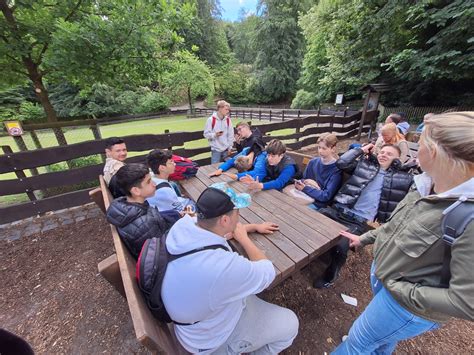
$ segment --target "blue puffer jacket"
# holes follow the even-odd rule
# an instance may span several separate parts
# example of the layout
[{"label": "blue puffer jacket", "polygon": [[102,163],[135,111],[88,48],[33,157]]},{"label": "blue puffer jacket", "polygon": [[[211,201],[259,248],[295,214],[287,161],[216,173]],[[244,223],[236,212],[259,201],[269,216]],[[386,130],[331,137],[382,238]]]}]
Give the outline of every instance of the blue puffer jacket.
[{"label": "blue puffer jacket", "polygon": [[126,197],[121,197],[111,202],[106,214],[107,220],[117,228],[120,237],[133,257],[137,259],[143,245],[146,240],[155,237],[160,237],[171,228],[171,227],[181,216],[178,212],[174,210],[159,212],[157,208],[149,205],[146,200],[143,204],[127,202]]}]

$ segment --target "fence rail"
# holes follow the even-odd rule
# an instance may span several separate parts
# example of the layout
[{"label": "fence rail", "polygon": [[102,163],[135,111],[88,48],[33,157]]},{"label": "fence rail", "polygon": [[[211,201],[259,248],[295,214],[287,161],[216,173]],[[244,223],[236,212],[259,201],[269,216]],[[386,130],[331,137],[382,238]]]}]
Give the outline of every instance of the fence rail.
[{"label": "fence rail", "polygon": [[[6,180],[0,181],[0,196],[27,193],[32,201],[0,208],[0,224],[44,213],[52,210],[80,205],[88,201],[88,189],[63,194],[39,200],[34,196],[34,191],[92,181],[96,181],[103,168],[102,164],[93,165],[80,168],[54,172],[49,172],[29,177],[24,176],[23,170],[36,168],[81,157],[103,153],[105,140],[97,139],[96,140],[42,149],[12,153],[10,149],[4,148],[4,154],[0,156],[0,173],[16,172],[17,179]],[[302,116],[301,112],[295,112],[301,119],[293,118],[291,113],[285,112],[279,122],[256,125],[264,136],[265,141],[275,138],[285,140],[288,148],[296,150],[315,143],[317,135],[328,131],[335,132],[340,138],[355,137],[359,131],[361,112],[346,112],[341,115],[325,115],[320,112],[315,114]],[[185,143],[203,139],[203,131],[179,132],[154,135],[132,135],[123,137],[126,143],[129,152],[147,152],[152,149],[173,149],[173,153],[192,158],[210,151],[208,146],[189,149],[183,147]],[[370,128],[375,122],[378,112],[373,110],[366,115],[365,121],[362,127],[362,132],[368,132]],[[145,162],[146,153],[127,159],[127,162]],[[284,129],[295,129],[294,133],[283,135],[271,135],[272,133]],[[195,161],[200,165],[210,164],[210,158],[204,158]],[[199,114],[208,113],[203,109]],[[291,119],[284,119],[287,114]]]},{"label": "fence rail", "polygon": [[413,123],[421,123],[423,120],[423,116],[428,113],[442,113],[448,111],[454,112],[463,111],[474,111],[474,106],[458,106],[454,107],[438,106],[428,106],[420,107],[402,106],[392,107],[384,106],[379,104],[380,118],[384,119],[392,113],[402,112],[406,113],[409,121]]}]

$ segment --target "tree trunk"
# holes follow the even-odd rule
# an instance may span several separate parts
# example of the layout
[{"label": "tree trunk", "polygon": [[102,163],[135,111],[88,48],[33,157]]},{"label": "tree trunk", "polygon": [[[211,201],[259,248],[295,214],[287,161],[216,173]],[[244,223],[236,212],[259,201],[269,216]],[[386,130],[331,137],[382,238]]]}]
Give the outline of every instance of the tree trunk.
[{"label": "tree trunk", "polygon": [[188,100],[189,104],[190,112],[191,115],[194,114],[193,103],[192,101],[191,88],[189,85],[187,89]]},{"label": "tree trunk", "polygon": [[43,78],[38,68],[38,65],[29,58],[24,56],[23,61],[28,71],[28,75],[30,79],[33,83],[35,93],[37,98],[43,107],[47,118],[47,122],[54,122],[58,121],[57,115],[49,99],[48,93],[43,83]]}]

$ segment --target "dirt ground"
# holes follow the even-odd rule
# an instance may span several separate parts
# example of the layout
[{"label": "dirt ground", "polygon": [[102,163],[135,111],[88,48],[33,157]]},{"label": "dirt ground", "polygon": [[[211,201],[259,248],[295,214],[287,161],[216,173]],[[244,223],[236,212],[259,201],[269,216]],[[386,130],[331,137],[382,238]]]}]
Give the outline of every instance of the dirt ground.
[{"label": "dirt ground", "polygon": [[[25,338],[38,354],[142,354],[148,352],[135,341],[131,320],[126,302],[97,272],[97,263],[114,252],[111,234],[105,219],[101,217],[97,220],[86,220],[76,224],[12,242],[0,242],[1,267],[0,306],[0,323],[2,327]],[[348,262],[334,288],[319,290],[311,288],[311,270],[306,269],[273,289],[263,293],[262,298],[294,310],[301,321],[299,334],[291,348],[285,354],[320,354],[331,351],[339,343],[342,336],[346,334],[351,324],[372,298],[368,278],[372,251],[368,248],[358,253],[350,255]],[[474,353],[474,323],[458,320],[450,322],[439,330],[400,344],[396,353],[444,353],[461,354]],[[341,292],[356,298],[360,304],[356,307],[345,304],[340,297]],[[312,269],[318,269],[318,265],[313,265]]]},{"label": "dirt ground", "polygon": [[[126,301],[98,274],[97,263],[114,253],[110,228],[102,216],[95,220],[89,220],[11,242],[0,241],[0,326],[25,338],[38,354],[146,354],[146,350],[137,343]],[[347,264],[335,286],[330,289],[318,290],[311,287],[313,277],[321,268],[321,264],[313,264],[273,289],[265,292],[261,296],[266,300],[289,308],[296,312],[300,321],[299,335],[285,354],[323,354],[334,349],[355,319],[364,309],[372,297],[368,280],[371,260],[371,247],[350,255]],[[438,330],[402,343],[397,348],[396,352],[400,354],[439,354],[443,353],[460,354],[474,353],[474,323],[454,319]],[[357,298],[359,306],[353,307],[342,302],[341,293]]]}]

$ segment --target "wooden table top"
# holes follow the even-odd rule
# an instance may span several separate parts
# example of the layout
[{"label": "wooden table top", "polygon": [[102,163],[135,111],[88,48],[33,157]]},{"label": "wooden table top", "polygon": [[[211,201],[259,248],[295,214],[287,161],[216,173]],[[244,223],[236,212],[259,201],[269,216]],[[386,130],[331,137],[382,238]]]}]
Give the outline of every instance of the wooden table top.
[{"label": "wooden table top", "polygon": [[[269,190],[251,193],[252,201],[251,206],[239,210],[242,223],[258,223],[269,221],[279,224],[279,231],[269,235],[263,235],[256,233],[249,234],[251,239],[267,256],[273,263],[277,272],[277,276],[272,286],[276,285],[296,271],[304,267],[312,260],[336,244],[339,239],[339,232],[347,228],[342,225],[300,203],[294,198],[286,195],[276,190]],[[179,181],[187,195],[196,201],[204,189],[214,183],[225,181],[237,192],[248,192],[245,184],[234,181],[225,175],[209,178],[209,174],[217,169],[217,164],[200,167],[196,176],[190,179]],[[236,241],[232,244],[239,252],[244,253]]]}]

